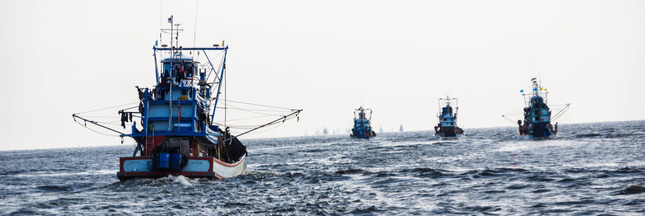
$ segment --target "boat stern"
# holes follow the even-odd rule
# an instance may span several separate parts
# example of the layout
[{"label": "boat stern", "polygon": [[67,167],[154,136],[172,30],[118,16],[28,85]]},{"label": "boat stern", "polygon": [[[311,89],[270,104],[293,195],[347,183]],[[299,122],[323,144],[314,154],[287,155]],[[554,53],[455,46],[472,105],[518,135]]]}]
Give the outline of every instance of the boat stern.
[{"label": "boat stern", "polygon": [[[179,167],[178,163],[174,163],[172,159],[167,161],[163,159],[155,160],[151,157],[124,157],[120,158],[120,170],[116,175],[121,181],[136,178],[159,178],[171,175],[177,176],[180,175],[191,178],[197,178],[220,179],[229,178],[240,174],[244,172],[246,168],[245,155],[240,160],[234,163],[227,163],[211,157],[189,157],[183,167]],[[152,163],[160,163],[155,166]]]}]

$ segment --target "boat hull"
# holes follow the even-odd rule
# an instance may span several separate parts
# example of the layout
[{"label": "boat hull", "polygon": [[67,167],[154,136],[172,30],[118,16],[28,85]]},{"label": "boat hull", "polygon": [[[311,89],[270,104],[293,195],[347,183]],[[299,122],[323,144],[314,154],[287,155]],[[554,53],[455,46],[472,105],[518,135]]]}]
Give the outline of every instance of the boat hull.
[{"label": "boat hull", "polygon": [[520,127],[520,137],[527,138],[525,139],[540,138],[549,138],[550,136],[557,135],[557,131],[553,131],[549,122],[541,122],[539,123],[533,123],[533,125],[527,129],[528,128],[524,128]]},{"label": "boat hull", "polygon": [[233,177],[242,174],[246,169],[245,155],[240,160],[234,163],[227,163],[212,157],[188,157],[187,163],[178,171],[153,171],[152,169],[153,157],[124,157],[120,158],[120,170],[117,174],[117,176],[121,181],[136,178],[157,178],[166,177],[170,175],[176,176],[180,175],[191,178],[196,178],[221,179]]},{"label": "boat hull", "polygon": [[456,134],[453,136],[443,136],[440,134],[435,134],[435,138],[440,139],[438,138],[454,139],[460,138],[464,135],[462,134]]},{"label": "boat hull", "polygon": [[437,127],[439,128],[435,129],[435,137],[440,138],[438,137],[445,138],[458,138],[462,136],[463,134],[463,129],[462,129],[458,127]]},{"label": "boat hull", "polygon": [[375,137],[376,135],[376,133],[375,132],[370,130],[370,131],[361,130],[355,131],[357,130],[353,130],[353,132],[350,136],[351,138],[358,139],[368,139],[371,137]]}]

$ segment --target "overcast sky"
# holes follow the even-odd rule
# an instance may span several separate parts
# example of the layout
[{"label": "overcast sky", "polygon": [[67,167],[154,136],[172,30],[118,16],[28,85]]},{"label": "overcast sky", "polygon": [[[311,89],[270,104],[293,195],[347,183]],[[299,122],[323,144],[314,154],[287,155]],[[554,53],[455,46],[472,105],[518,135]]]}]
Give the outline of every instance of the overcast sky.
[{"label": "overcast sky", "polygon": [[209,46],[225,39],[230,48],[228,63],[228,97],[233,100],[304,109],[299,122],[291,121],[280,127],[251,135],[246,138],[313,135],[324,128],[342,134],[352,126],[353,109],[363,106],[374,109],[373,126],[388,131],[397,130],[401,124],[406,131],[432,130],[437,121],[437,99],[448,95],[459,98],[459,124],[468,133],[468,128],[513,126],[500,116],[523,108],[523,100],[519,91],[527,88],[532,77],[539,77],[549,92],[549,105],[571,103],[571,108],[559,119],[561,131],[566,134],[566,124],[588,122],[636,120],[645,119],[645,91],[642,84],[645,78],[645,1],[310,1],[96,1],[3,1],[0,11],[0,70],[4,81],[0,85],[4,96],[0,108],[0,150],[109,145],[119,145],[120,138],[97,134],[74,123],[70,114],[138,101],[134,85],[150,87],[154,84],[154,65],[151,48],[159,37],[159,29],[168,27],[166,20],[172,14],[186,31],[180,36],[183,46]]}]

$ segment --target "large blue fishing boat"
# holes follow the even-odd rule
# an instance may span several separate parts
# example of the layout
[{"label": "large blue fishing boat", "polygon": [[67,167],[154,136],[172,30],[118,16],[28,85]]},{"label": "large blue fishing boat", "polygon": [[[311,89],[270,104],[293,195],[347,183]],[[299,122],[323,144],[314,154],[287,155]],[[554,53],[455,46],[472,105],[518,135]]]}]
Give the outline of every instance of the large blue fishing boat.
[{"label": "large blue fishing boat", "polygon": [[438,117],[439,122],[437,126],[434,127],[435,131],[435,138],[446,137],[460,137],[464,134],[463,129],[457,126],[457,122],[458,104],[455,105],[454,113],[451,104],[453,100],[457,103],[459,99],[455,98],[451,98],[447,96],[444,98],[439,98],[439,105],[441,112],[439,112]]},{"label": "large blue fishing boat", "polygon": [[548,94],[547,89],[542,87],[536,78],[532,78],[531,91],[525,94],[524,89],[520,91],[524,97],[525,101],[525,107],[523,111],[524,120],[517,120],[518,130],[520,137],[535,138],[545,138],[558,134],[558,123],[556,122],[554,126],[551,122],[563,114],[565,110],[570,106],[567,103],[563,109],[562,109],[552,117],[552,111],[547,104]]},{"label": "large blue fishing boat", "polygon": [[[371,123],[372,109],[366,109],[361,106],[354,111],[354,125],[352,129],[352,133],[349,137],[360,139],[368,139],[371,137],[375,137],[376,133],[372,130]],[[365,113],[369,110],[369,114]]]},{"label": "large blue fishing boat", "polygon": [[[177,41],[180,30],[176,28],[171,17],[168,21],[172,28],[161,31],[171,34],[170,48],[166,45],[154,46],[155,72],[156,85],[151,88],[137,88],[139,100],[138,105],[133,109],[125,109],[117,111],[121,116],[121,124],[124,128],[131,122],[130,133],[123,133],[77,114],[72,115],[75,120],[79,119],[87,123],[91,123],[120,134],[121,137],[131,137],[137,142],[132,156],[120,158],[120,166],[116,176],[121,180],[136,178],[153,178],[177,175],[215,179],[228,178],[241,174],[246,168],[246,148],[236,137],[231,134],[227,126],[222,127],[213,121],[218,102],[224,100],[221,93],[226,69],[226,60],[229,47],[217,44],[212,47],[181,47]],[[291,113],[263,126],[278,122],[297,115],[302,110],[291,110]],[[206,62],[198,62],[195,57],[202,54]],[[139,119],[140,125],[132,118]],[[158,57],[162,58],[157,62]]]}]

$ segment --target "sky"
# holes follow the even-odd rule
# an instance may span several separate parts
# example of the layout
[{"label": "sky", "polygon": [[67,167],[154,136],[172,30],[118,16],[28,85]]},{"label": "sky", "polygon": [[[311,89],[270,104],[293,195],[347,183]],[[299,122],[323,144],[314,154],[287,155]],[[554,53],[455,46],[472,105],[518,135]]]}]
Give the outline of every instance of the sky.
[{"label": "sky", "polygon": [[[430,131],[437,124],[438,98],[448,95],[459,98],[459,124],[468,134],[468,128],[514,126],[501,115],[523,109],[524,104],[520,90],[529,88],[531,77],[538,77],[549,91],[549,105],[571,104],[571,108],[559,119],[561,131],[566,133],[566,124],[610,121],[645,120],[645,91],[642,87],[645,75],[645,1],[328,1],[54,1],[34,0],[16,1],[0,0],[0,72],[4,80],[0,86],[4,95],[0,109],[0,150],[120,145],[120,138],[96,133],[76,124],[70,115],[80,112],[136,102],[138,98],[134,86],[150,87],[154,86],[154,64],[152,47],[159,38],[160,29],[169,27],[166,21],[171,14],[184,30],[179,42],[187,46],[209,46],[224,40],[229,47],[227,66],[227,97],[233,100],[284,107],[304,109],[298,121],[289,121],[278,127],[245,136],[242,140],[252,138],[314,135],[325,129],[342,135],[352,126],[353,110],[361,106],[373,109],[372,123],[375,130],[397,131],[401,125],[407,131]],[[125,145],[135,141],[126,139]]]}]

